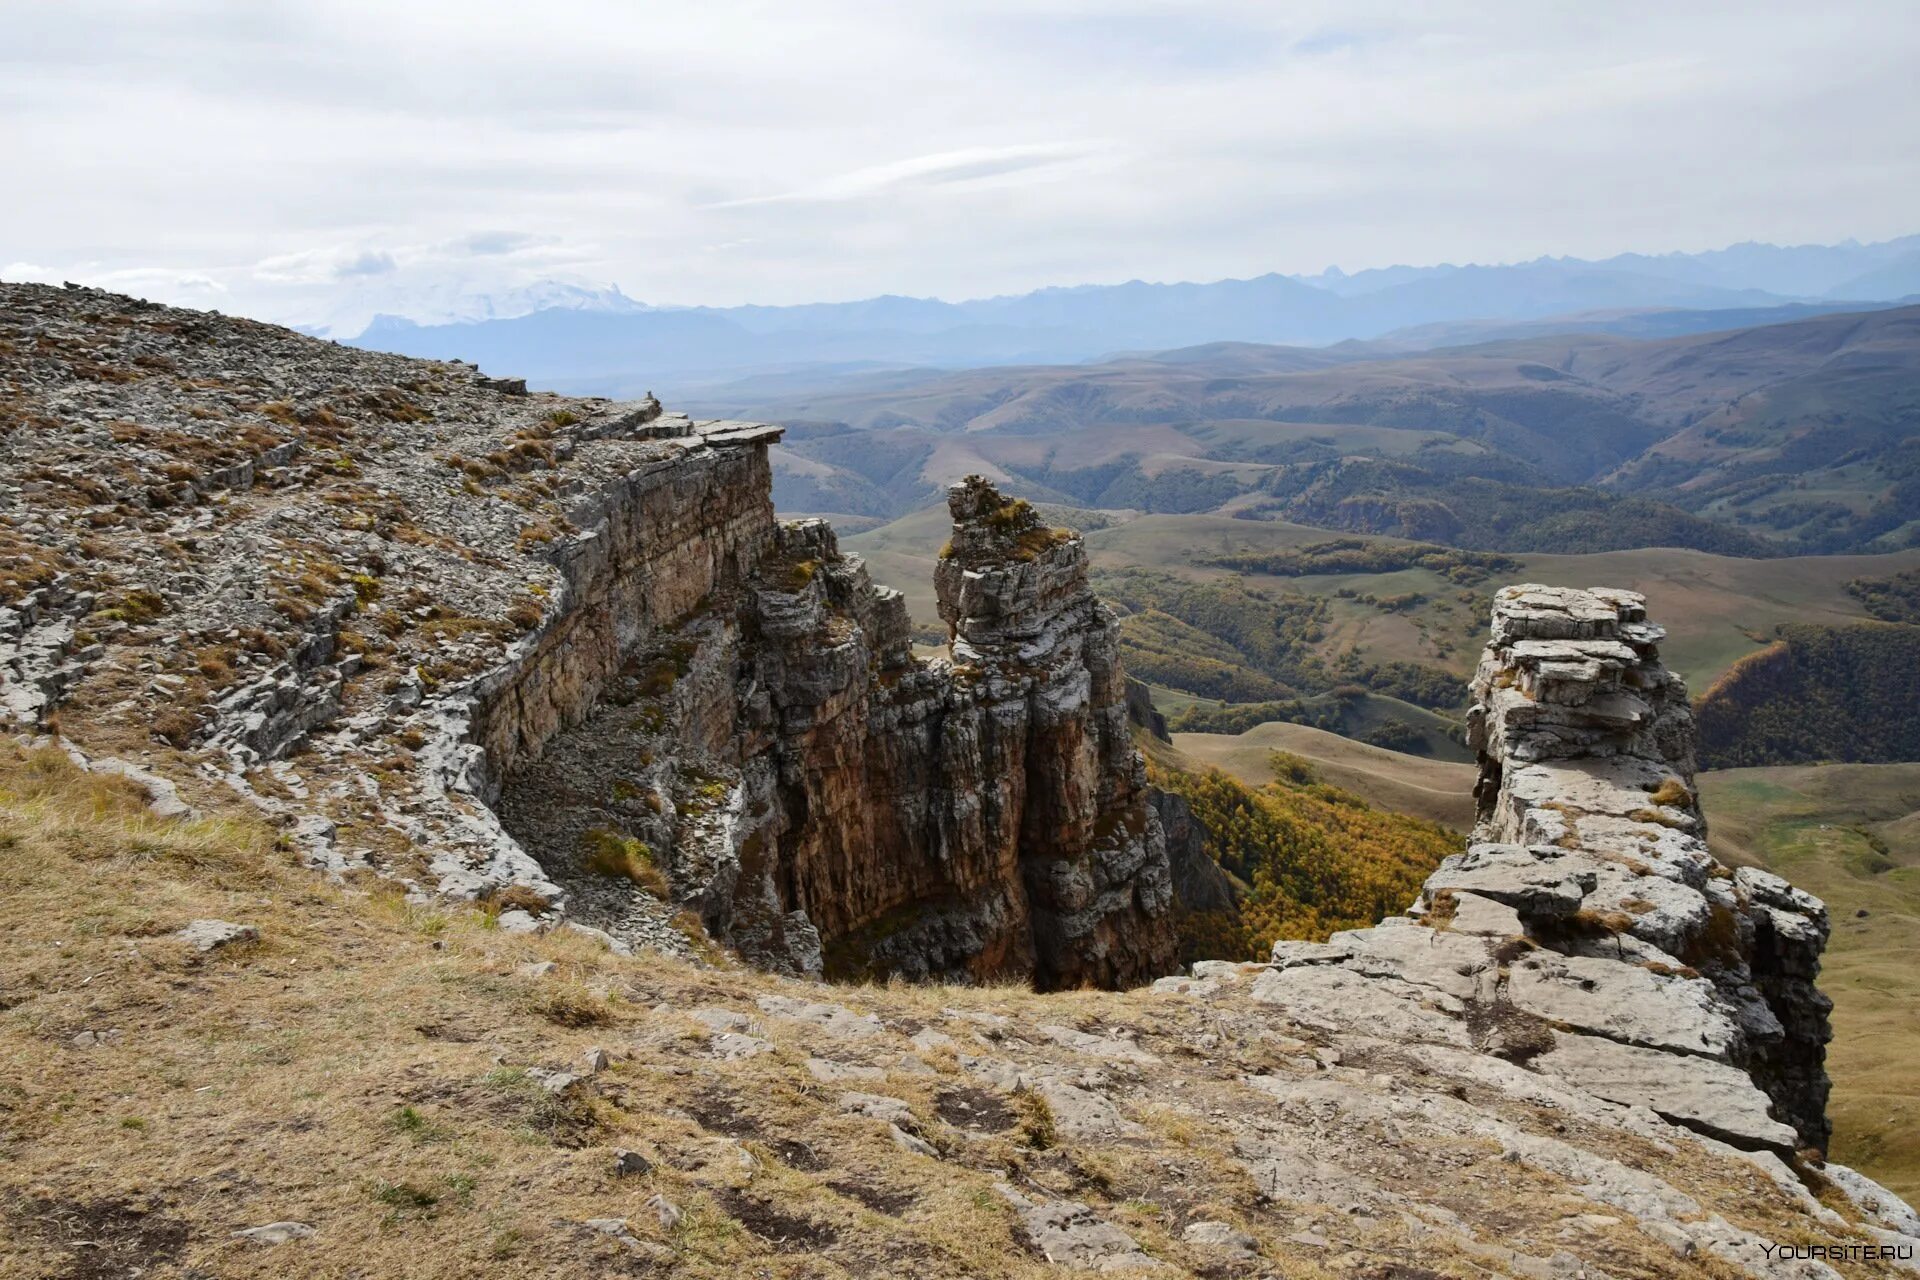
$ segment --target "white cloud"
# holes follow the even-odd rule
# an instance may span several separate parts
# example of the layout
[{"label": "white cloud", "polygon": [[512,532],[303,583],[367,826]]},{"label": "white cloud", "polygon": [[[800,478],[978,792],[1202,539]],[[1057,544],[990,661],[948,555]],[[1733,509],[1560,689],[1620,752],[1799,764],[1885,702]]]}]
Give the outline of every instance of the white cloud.
[{"label": "white cloud", "polygon": [[648,302],[783,302],[900,293],[976,296],[1079,281],[1204,278],[1345,266],[1709,247],[1739,240],[1875,239],[1920,230],[1920,96],[1911,91],[1920,20],[1883,0],[1754,0],[1737,8],[1632,1],[1588,7],[1491,0],[1408,6],[1381,0],[936,0],[904,6],[833,0],[792,7],[733,0],[668,7],[548,0],[535,18],[502,0],[291,0],[287,3],[0,0],[0,169],[23,198],[0,202],[0,251],[52,279],[139,279],[158,295],[296,321],[346,324],[375,310],[444,308],[554,278],[619,284]]},{"label": "white cloud", "polygon": [[791,202],[842,202],[867,198],[900,188],[974,186],[1010,179],[1024,181],[1093,157],[1099,149],[1082,144],[1063,143],[973,147],[871,166],[840,174],[789,192],[714,202],[706,207],[718,209]]},{"label": "white cloud", "polygon": [[396,269],[392,253],[370,249],[330,248],[306,250],[264,258],[253,265],[252,275],[256,280],[269,283],[299,285],[327,284],[356,276],[386,274]]}]

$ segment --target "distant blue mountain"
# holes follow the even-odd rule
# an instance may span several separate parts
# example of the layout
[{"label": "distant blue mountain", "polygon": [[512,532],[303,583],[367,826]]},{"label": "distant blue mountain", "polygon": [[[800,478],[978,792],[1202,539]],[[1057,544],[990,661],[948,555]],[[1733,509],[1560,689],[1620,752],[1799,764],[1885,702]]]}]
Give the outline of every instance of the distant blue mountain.
[{"label": "distant blue mountain", "polygon": [[[1778,246],[1746,244],[1702,254],[1623,255],[1597,262],[1562,258],[1499,266],[1397,267],[1303,278],[1278,275],[1203,283],[1086,285],[954,303],[901,296],[808,305],[539,311],[509,319],[426,326],[379,316],[352,344],[401,354],[471,360],[496,373],[527,377],[537,385],[585,394],[632,394],[649,388],[674,393],[774,371],[792,375],[826,367],[905,368],[1075,362],[1129,350],[1157,350],[1226,341],[1311,346],[1392,336],[1403,349],[1428,329],[1431,346],[1478,340],[1515,325],[1538,333],[1539,322],[1563,316],[1566,329],[1656,335],[1752,325],[1773,309],[1800,305],[1830,311],[1920,293],[1920,235],[1874,245]],[[1781,311],[1782,321],[1810,314]]]}]

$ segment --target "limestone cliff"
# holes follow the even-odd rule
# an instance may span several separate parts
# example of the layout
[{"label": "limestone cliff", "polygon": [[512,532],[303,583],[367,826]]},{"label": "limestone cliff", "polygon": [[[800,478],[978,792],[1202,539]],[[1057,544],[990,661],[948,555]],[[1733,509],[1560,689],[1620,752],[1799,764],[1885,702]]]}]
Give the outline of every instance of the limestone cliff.
[{"label": "limestone cliff", "polygon": [[[657,405],[541,396],[467,366],[350,352],[279,329],[86,291],[0,285],[0,716],[13,732],[144,790],[79,778],[53,753],[6,745],[14,945],[7,954],[12,1182],[0,1212],[49,1274],[119,1224],[142,1224],[127,1260],[172,1265],[149,1248],[306,1248],[445,1249],[450,1268],[512,1268],[468,1225],[496,1212],[528,1231],[520,1259],[543,1273],[679,1266],[887,1273],[1017,1274],[1046,1265],[1181,1274],[1823,1277],[1890,1274],[1920,1246],[1920,1216],[1865,1176],[1823,1161],[1827,1005],[1814,986],[1826,924],[1820,904],[1769,874],[1718,866],[1704,851],[1684,688],[1658,661],[1659,631],[1627,592],[1508,588],[1474,686],[1480,819],[1471,848],[1439,867],[1407,914],[1318,943],[1279,943],[1269,964],[1206,963],[1129,992],[841,988],[710,962],[715,937],[773,970],[1131,985],[1171,964],[1170,898],[1230,899],[1184,806],[1149,794],[1128,738],[1112,620],[1087,590],[1084,546],[977,481],[957,486],[937,589],[951,656],[915,659],[902,607],[818,522],[778,523],[768,500],[771,427],[688,420]],[[387,1196],[339,1195],[403,1149],[440,1179],[444,1135],[484,1161],[444,1218],[397,1220]],[[275,818],[282,844],[176,820],[199,806],[222,818],[238,797]],[[370,909],[364,891],[399,886],[406,909]],[[204,1195],[209,1167],[233,1169],[232,1194]],[[183,1123],[177,1076],[206,1080]],[[107,1177],[143,1203],[99,1199]]]},{"label": "limestone cliff", "polygon": [[1408,915],[1319,944],[1276,944],[1275,960],[1307,987],[1330,980],[1323,966],[1445,992],[1454,1021],[1407,1012],[1406,1034],[1422,1038],[1431,1030],[1515,1060],[1611,1102],[1640,1107],[1735,1144],[1783,1150],[1826,1145],[1828,1002],[1813,985],[1828,927],[1823,905],[1767,871],[1724,868],[1709,855],[1693,782],[1693,728],[1684,685],[1657,658],[1662,629],[1648,621],[1639,595],[1518,585],[1496,595],[1490,641],[1473,681],[1468,733],[1480,756],[1479,817],[1469,849],[1441,865]]},{"label": "limestone cliff", "polygon": [[507,827],[568,887],[583,919],[638,941],[653,902],[593,871],[605,848],[636,841],[713,933],[761,964],[791,972],[985,979],[1030,974],[1040,986],[1135,984],[1172,968],[1171,888],[1164,843],[1127,730],[1113,621],[1090,592],[1080,539],[1041,527],[1028,509],[975,480],[954,490],[954,551],[939,567],[940,604],[954,631],[952,658],[922,664],[912,656],[901,596],[872,584],[859,560],[840,555],[831,528],[815,520],[769,529],[765,548],[737,576],[701,580],[699,593],[652,617],[608,698],[509,777],[500,806]]},{"label": "limestone cliff", "polygon": [[60,720],[88,750],[151,757],[156,735],[200,770],[283,815],[306,858],[338,875],[366,866],[427,892],[492,899],[508,927],[546,929],[561,921],[601,929],[616,943],[690,951],[712,938],[785,972],[1030,979],[1043,987],[1138,984],[1172,969],[1171,884],[1163,836],[1129,739],[1113,621],[1088,589],[1083,544],[975,481],[955,490],[954,554],[940,566],[941,609],[954,629],[953,657],[918,662],[899,593],[875,587],[823,522],[776,522],[766,453],[779,429],[666,415],[657,404],[542,397],[464,366],[356,353],[268,327],[77,290],[7,287],[0,294],[18,395],[11,405],[10,593],[0,617],[0,715],[32,729]]}]

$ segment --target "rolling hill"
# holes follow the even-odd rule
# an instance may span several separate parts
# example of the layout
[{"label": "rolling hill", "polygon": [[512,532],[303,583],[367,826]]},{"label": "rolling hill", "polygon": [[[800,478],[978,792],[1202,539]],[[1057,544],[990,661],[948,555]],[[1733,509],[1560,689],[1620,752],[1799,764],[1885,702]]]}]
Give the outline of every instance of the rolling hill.
[{"label": "rolling hill", "polygon": [[878,378],[721,408],[788,422],[790,435],[776,459],[776,500],[790,510],[900,516],[932,500],[949,480],[976,471],[1035,500],[1087,508],[1222,514],[1510,552],[1579,552],[1669,545],[1741,556],[1895,550],[1920,540],[1920,307],[1897,307],[1648,341],[1601,334],[1563,334],[1400,355],[1218,343],[1082,366],[1030,366]]}]

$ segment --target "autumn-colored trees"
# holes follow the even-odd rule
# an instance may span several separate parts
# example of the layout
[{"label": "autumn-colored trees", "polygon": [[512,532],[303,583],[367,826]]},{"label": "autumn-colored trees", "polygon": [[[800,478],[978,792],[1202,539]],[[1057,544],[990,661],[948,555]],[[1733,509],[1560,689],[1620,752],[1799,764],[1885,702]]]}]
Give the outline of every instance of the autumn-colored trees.
[{"label": "autumn-colored trees", "polygon": [[1244,887],[1237,913],[1190,914],[1181,927],[1185,958],[1262,959],[1276,938],[1322,940],[1334,931],[1369,926],[1384,916],[1404,910],[1415,898],[1424,879],[1444,857],[1464,847],[1461,836],[1437,824],[1372,808],[1358,797],[1314,780],[1311,767],[1297,757],[1275,752],[1276,782],[1255,789],[1215,769],[1200,773],[1155,769],[1154,784],[1184,797],[1208,833],[1207,852]]}]

